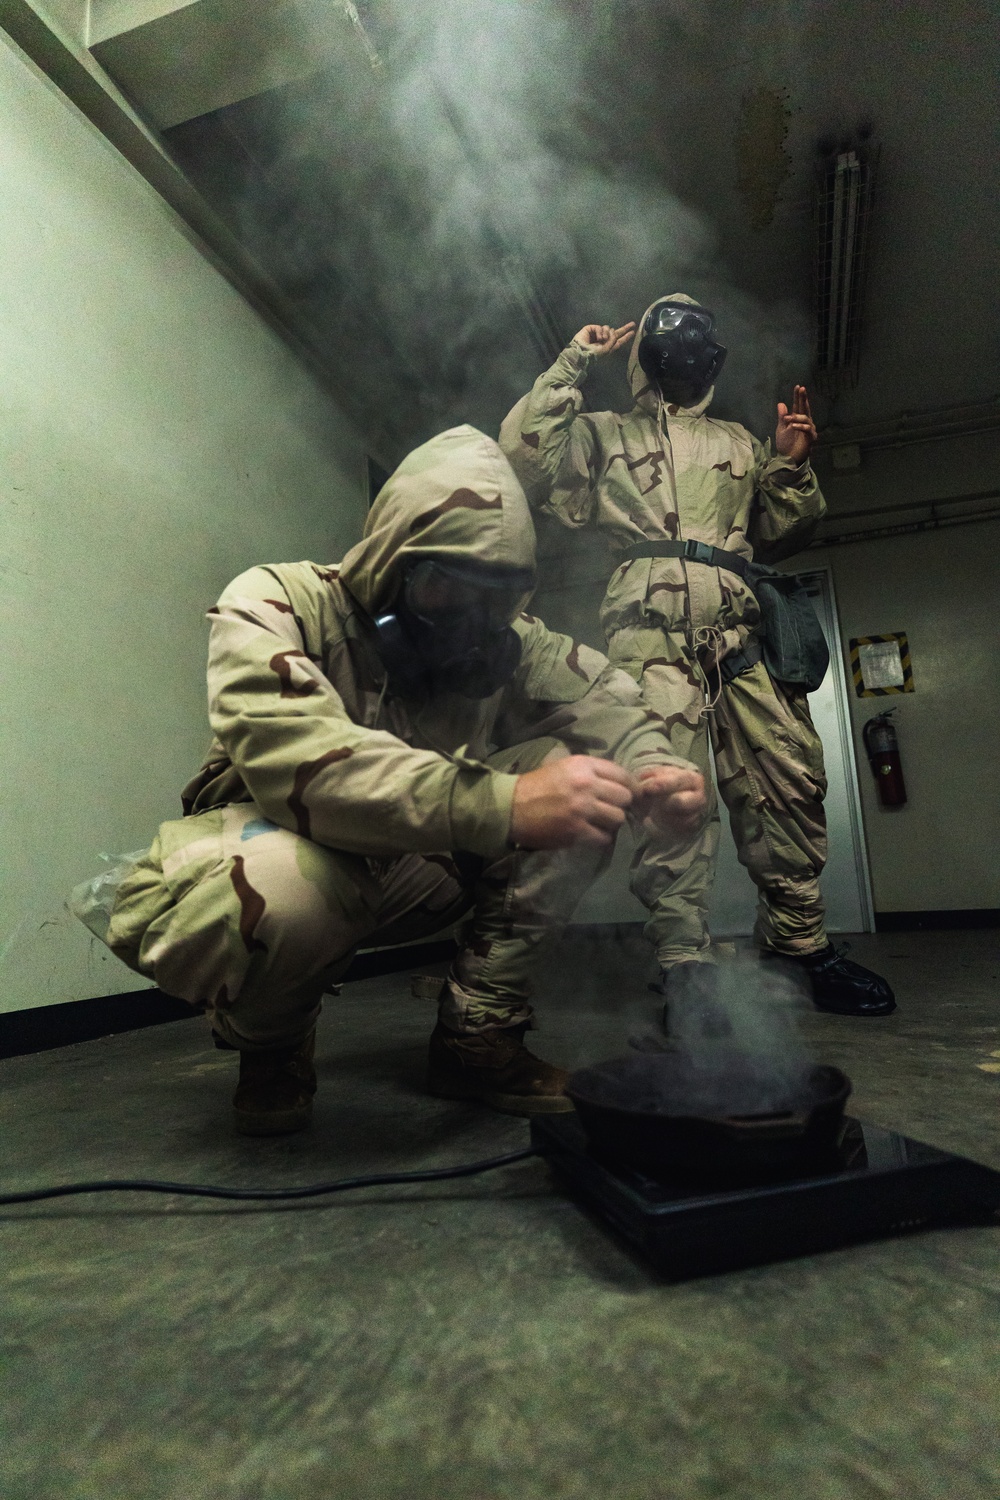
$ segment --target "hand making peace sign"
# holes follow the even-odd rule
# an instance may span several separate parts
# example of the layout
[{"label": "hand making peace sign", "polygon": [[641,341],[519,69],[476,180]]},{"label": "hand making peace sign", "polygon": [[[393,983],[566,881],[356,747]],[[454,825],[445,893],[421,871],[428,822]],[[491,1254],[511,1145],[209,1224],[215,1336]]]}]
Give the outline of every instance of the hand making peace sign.
[{"label": "hand making peace sign", "polygon": [[778,403],[777,409],[778,417],[775,442],[775,450],[797,466],[809,458],[812,447],[817,438],[817,429],[812,418],[806,387],[797,384],[794,389],[791,411],[784,403]]},{"label": "hand making peace sign", "polygon": [[606,325],[588,324],[575,335],[575,340],[589,349],[597,356],[603,356],[614,352],[633,336],[636,326],[634,320],[616,329]]}]

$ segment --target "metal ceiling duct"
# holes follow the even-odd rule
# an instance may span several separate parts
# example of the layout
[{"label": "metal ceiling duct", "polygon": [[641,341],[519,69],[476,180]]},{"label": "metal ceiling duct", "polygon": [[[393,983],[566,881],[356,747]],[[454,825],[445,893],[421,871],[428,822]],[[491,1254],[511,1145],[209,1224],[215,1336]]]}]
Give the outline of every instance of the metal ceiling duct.
[{"label": "metal ceiling duct", "polygon": [[867,258],[876,152],[862,146],[839,150],[824,159],[820,168],[816,204],[816,278],[817,334],[816,364],[819,387],[832,397],[856,384],[858,376],[862,304]]}]

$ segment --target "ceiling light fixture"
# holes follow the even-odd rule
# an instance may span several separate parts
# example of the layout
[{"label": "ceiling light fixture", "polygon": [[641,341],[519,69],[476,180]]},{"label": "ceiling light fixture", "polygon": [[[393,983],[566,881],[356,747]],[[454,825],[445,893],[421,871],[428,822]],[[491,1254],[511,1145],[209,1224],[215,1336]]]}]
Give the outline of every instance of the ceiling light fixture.
[{"label": "ceiling light fixture", "polygon": [[843,388],[856,386],[858,375],[862,304],[867,257],[876,153],[861,144],[825,155],[820,169],[816,202],[816,268],[817,336],[816,366],[821,389],[834,398]]}]

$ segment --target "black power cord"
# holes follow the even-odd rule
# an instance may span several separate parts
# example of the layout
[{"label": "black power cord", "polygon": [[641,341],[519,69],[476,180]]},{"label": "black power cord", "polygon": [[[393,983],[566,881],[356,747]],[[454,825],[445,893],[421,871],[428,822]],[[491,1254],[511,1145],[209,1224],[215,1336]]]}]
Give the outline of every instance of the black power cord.
[{"label": "black power cord", "polygon": [[153,1180],[129,1179],[71,1183],[21,1192],[0,1194],[0,1207],[75,1195],[106,1192],[140,1192],[252,1201],[290,1201],[321,1196],[357,1188],[454,1179],[476,1175],[539,1155],[535,1148],[527,1148],[510,1154],[453,1167],[420,1171],[383,1173],[318,1183],[296,1188],[234,1188]]}]

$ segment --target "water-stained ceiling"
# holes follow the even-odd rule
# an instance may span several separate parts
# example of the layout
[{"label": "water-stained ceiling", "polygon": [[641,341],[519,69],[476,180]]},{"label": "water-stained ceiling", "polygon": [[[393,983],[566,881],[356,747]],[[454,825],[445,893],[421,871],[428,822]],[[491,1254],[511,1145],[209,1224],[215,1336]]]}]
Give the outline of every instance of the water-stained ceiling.
[{"label": "water-stained ceiling", "polygon": [[[765,0],[751,7],[726,0],[626,0],[613,7],[591,0],[387,0],[336,8],[342,31],[320,34],[316,4],[281,5],[284,52],[235,46],[242,82],[221,95],[188,74],[186,107],[157,94],[163,140],[184,170],[281,286],[311,340],[336,371],[343,400],[386,461],[435,428],[463,419],[491,429],[554,351],[585,320],[626,320],[663,291],[688,289],[715,307],[733,351],[717,395],[720,409],[766,428],[770,407],[791,381],[808,374],[812,342],[812,204],[818,151],[868,132],[880,150],[859,385],[821,408],[821,418],[841,425],[888,417],[904,410],[985,400],[997,394],[995,264],[1000,212],[992,181],[1000,143],[994,94],[999,60],[995,17],[986,3],[941,7]],[[103,0],[110,12],[94,54],[127,86],[138,54],[149,90],[182,60],[171,4],[145,0],[146,32],[114,33],[116,0]],[[223,38],[241,23],[229,0],[198,0],[213,27]],[[593,400],[626,401],[622,363],[601,372]]]}]

